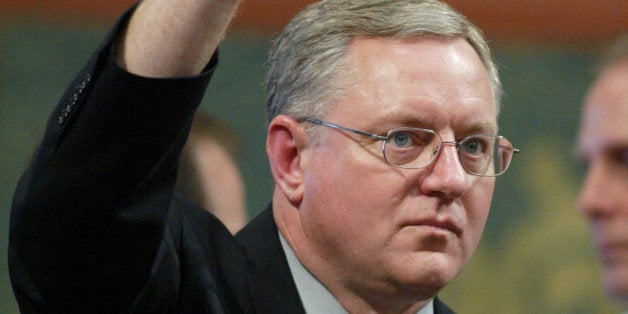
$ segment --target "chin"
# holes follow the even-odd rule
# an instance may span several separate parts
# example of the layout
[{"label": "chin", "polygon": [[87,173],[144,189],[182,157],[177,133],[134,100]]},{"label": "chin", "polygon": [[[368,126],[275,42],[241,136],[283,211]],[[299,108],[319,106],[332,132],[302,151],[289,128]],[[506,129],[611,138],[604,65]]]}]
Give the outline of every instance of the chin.
[{"label": "chin", "polygon": [[459,261],[447,254],[439,252],[421,252],[422,257],[414,260],[414,267],[405,274],[405,283],[407,287],[413,290],[421,290],[426,293],[429,292],[434,295],[452,281],[459,273],[462,268]]},{"label": "chin", "polygon": [[616,267],[619,269],[605,269],[605,289],[609,297],[623,304],[628,309],[628,267],[622,267],[624,268]]},{"label": "chin", "polygon": [[607,294],[609,298],[615,301],[625,308],[628,309],[628,290],[627,292],[625,288],[623,291],[611,290],[610,291],[607,287]]}]

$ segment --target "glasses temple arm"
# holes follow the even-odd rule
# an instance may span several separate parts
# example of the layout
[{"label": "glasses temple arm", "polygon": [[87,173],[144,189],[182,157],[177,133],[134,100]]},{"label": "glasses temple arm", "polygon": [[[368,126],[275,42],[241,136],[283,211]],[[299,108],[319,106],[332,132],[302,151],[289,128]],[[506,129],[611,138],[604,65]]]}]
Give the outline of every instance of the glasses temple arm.
[{"label": "glasses temple arm", "polygon": [[376,134],[363,131],[342,126],[328,122],[313,118],[307,118],[304,120],[315,124],[323,125],[334,128],[346,131],[365,136],[367,136],[374,139],[379,140],[385,141],[387,138],[386,136],[381,136]]}]

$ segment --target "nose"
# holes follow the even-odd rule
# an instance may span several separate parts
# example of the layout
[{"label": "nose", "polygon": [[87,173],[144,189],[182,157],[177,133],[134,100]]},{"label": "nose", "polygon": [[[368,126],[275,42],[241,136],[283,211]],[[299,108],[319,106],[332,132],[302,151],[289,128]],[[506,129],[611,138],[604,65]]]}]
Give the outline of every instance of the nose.
[{"label": "nose", "polygon": [[473,178],[463,167],[459,159],[458,154],[457,144],[450,142],[443,142],[440,149],[437,153],[436,159],[429,168],[426,168],[425,175],[420,183],[420,187],[423,194],[430,195],[436,195],[448,199],[455,199],[460,197],[466,193],[472,185]]},{"label": "nose", "polygon": [[609,175],[609,169],[602,160],[596,159],[590,161],[580,193],[578,200],[578,207],[581,214],[590,219],[598,219],[611,214],[613,206],[612,204],[614,195],[613,187],[611,183],[612,179]]}]

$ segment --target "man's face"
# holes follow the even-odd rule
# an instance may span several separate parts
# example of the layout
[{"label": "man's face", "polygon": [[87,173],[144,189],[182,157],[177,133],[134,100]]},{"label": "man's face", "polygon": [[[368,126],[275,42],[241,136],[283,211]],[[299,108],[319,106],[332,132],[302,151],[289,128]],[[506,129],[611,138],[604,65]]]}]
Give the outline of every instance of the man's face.
[{"label": "man's face", "polygon": [[[304,167],[304,197],[298,213],[303,240],[295,244],[298,255],[305,256],[302,261],[335,295],[356,294],[363,298],[409,297],[431,297],[457,275],[470,258],[478,243],[489,212],[495,178],[471,176],[461,167],[455,145],[445,144],[436,160],[428,167],[421,169],[400,169],[388,165],[382,155],[382,142],[326,127],[317,143],[304,153],[301,161]],[[496,113],[486,71],[472,47],[464,40],[449,41],[433,39],[407,40],[357,38],[350,44],[347,54],[350,82],[343,96],[333,106],[324,120],[344,126],[382,135],[393,128],[406,126],[434,129],[446,141],[458,141],[471,134],[497,134]]]},{"label": "man's face", "polygon": [[602,73],[586,98],[578,142],[579,155],[587,163],[588,169],[579,200],[579,206],[582,213],[588,220],[604,270],[605,286],[609,294],[622,300],[628,305],[628,58]]}]

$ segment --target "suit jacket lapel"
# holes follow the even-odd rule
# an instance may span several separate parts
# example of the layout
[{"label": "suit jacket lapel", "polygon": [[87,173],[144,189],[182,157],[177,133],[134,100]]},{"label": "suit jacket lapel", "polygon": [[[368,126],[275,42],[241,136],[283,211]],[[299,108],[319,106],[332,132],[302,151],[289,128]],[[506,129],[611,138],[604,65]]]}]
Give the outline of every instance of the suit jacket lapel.
[{"label": "suit jacket lapel", "polygon": [[278,236],[278,230],[272,215],[272,206],[269,206],[241,231],[236,235],[236,239],[243,248],[245,252],[249,269],[250,269],[253,299],[253,304],[257,311],[267,313],[305,313],[301,301]]},{"label": "suit jacket lapel", "polygon": [[434,313],[437,314],[454,314],[455,312],[444,303],[437,297],[435,297],[434,302]]}]

